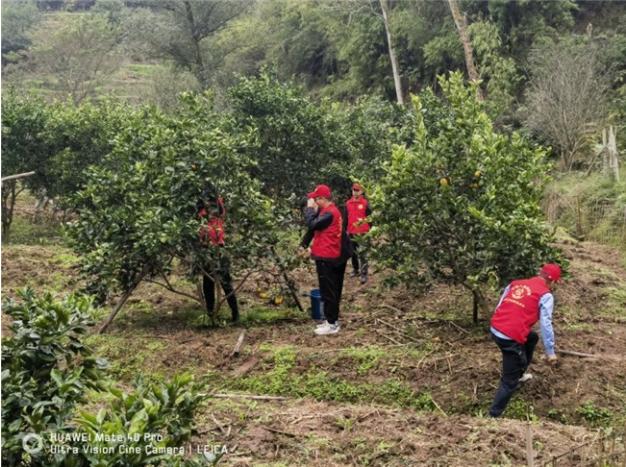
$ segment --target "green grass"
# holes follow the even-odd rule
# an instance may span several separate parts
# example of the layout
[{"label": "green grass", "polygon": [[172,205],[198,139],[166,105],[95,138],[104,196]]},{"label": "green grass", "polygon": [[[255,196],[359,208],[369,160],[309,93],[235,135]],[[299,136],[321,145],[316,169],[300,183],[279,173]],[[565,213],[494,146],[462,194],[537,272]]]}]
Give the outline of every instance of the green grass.
[{"label": "green grass", "polygon": [[241,314],[240,321],[240,325],[247,327],[271,325],[283,321],[303,321],[308,320],[308,317],[298,310],[293,308],[287,308],[283,306],[270,307],[266,306],[252,306],[254,307],[247,308]]},{"label": "green grass", "polygon": [[8,239],[3,235],[3,243],[10,244],[37,245],[51,245],[61,243],[63,239],[62,232],[62,227],[60,223],[53,222],[37,223],[33,223],[28,219],[22,216],[14,216],[9,232]]},{"label": "green grass", "polygon": [[[126,336],[122,336],[110,334],[92,334],[85,339],[85,343],[93,348],[96,355],[103,357],[108,360],[110,373],[114,376],[125,381],[129,381],[139,374],[158,380],[163,378],[162,370],[158,356],[167,347],[165,343],[147,338],[137,337],[130,339]],[[183,370],[177,367],[176,372]]]},{"label": "green grass", "polygon": [[357,373],[360,375],[365,375],[372,369],[377,368],[381,359],[389,352],[387,350],[377,346],[365,346],[363,347],[352,347],[345,349],[341,352],[341,357],[354,361],[357,367]]},{"label": "green grass", "polygon": [[626,317],[626,283],[621,287],[612,287],[605,289],[607,293],[607,300],[605,310],[606,314],[614,315],[624,317]]},{"label": "green grass", "polygon": [[615,246],[626,254],[626,222],[623,213],[626,208],[626,181],[616,183],[599,174],[585,176],[579,173],[573,173],[562,177],[554,182],[548,189],[550,204],[547,210],[557,216],[552,220],[558,226],[565,228],[567,232],[573,235]]},{"label": "green grass", "polygon": [[508,418],[518,419],[520,420],[537,421],[538,419],[537,415],[535,414],[534,407],[531,402],[525,400],[519,396],[514,396],[513,400],[509,403],[503,415]]},{"label": "green grass", "polygon": [[68,250],[69,251],[63,251],[56,254],[52,260],[55,265],[60,266],[66,268],[70,268],[75,266],[79,263],[80,259],[79,257]]},{"label": "green grass", "polygon": [[592,401],[586,401],[577,408],[576,413],[593,426],[597,427],[604,426],[609,426],[613,417],[612,412],[608,409],[596,406]]},{"label": "green grass", "polygon": [[[423,410],[433,410],[435,406],[429,393],[418,393],[403,381],[397,380],[388,380],[381,384],[353,382],[330,374],[326,371],[314,368],[304,373],[298,373],[296,367],[298,356],[298,350],[292,346],[273,347],[271,358],[273,365],[272,369],[261,374],[252,375],[241,378],[231,379],[223,375],[219,375],[222,379],[220,385],[230,390],[238,390],[260,394],[269,394],[303,398],[307,397],[318,400],[355,403],[377,403],[385,405]],[[379,358],[378,348],[358,355],[374,355]],[[266,351],[271,347],[265,346],[259,350]],[[354,355],[355,351],[351,349],[347,352]],[[367,358],[366,362],[372,362]]]}]

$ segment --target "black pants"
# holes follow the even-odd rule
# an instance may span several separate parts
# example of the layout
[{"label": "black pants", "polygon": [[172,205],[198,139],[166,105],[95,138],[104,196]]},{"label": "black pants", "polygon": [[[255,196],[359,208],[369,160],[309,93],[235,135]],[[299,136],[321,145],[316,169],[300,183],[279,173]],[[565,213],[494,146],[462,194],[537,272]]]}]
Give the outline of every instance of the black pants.
[{"label": "black pants", "polygon": [[334,324],[338,320],[343,283],[346,265],[346,262],[337,263],[320,260],[316,260],[316,267],[321,295],[324,305],[324,312],[326,319],[330,324]]},{"label": "black pants", "polygon": [[519,379],[527,369],[531,362],[538,339],[538,334],[531,330],[528,336],[525,344],[520,344],[514,341],[502,339],[496,336],[492,332],[492,337],[502,352],[503,357],[501,381],[489,413],[492,417],[497,417],[501,415],[519,384]]},{"label": "black pants", "polygon": [[358,236],[354,235],[350,235],[350,239],[352,244],[353,252],[351,259],[353,270],[355,274],[359,274],[366,277],[368,273],[368,265],[367,258],[363,249],[359,254],[359,246],[364,247],[362,240],[359,240]]},{"label": "black pants", "polygon": [[224,259],[219,262],[220,263],[219,267],[212,270],[212,277],[205,274],[203,276],[203,292],[206,304],[208,314],[212,316],[215,305],[215,284],[213,277],[218,278],[221,283],[223,290],[230,308],[233,322],[239,320],[239,314],[238,305],[232,284],[232,279],[230,275],[230,266],[228,261]]}]

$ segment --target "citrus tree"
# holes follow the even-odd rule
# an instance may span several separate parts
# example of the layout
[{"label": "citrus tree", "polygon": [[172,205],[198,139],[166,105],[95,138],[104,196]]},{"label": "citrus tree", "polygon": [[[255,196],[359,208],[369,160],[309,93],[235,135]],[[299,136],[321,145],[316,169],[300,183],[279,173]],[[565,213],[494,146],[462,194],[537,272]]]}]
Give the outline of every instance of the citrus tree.
[{"label": "citrus tree", "polygon": [[[87,185],[72,198],[72,208],[79,214],[68,230],[75,249],[83,258],[83,271],[91,278],[92,292],[118,291],[124,293],[114,314],[142,280],[152,280],[171,290],[201,301],[201,295],[175,289],[168,280],[176,261],[189,265],[195,271],[204,271],[222,255],[228,255],[236,267],[255,264],[256,259],[265,257],[274,239],[271,218],[272,201],[260,194],[260,184],[249,175],[253,163],[245,154],[247,135],[233,136],[223,130],[220,118],[213,110],[212,100],[204,96],[185,95],[181,111],[167,116],[152,108],[143,108],[141,118],[132,119],[118,137],[112,150],[98,166],[91,166]],[[203,245],[198,240],[199,219],[196,214],[196,203],[201,194],[209,186],[223,198],[226,208],[226,246],[222,248]]]},{"label": "citrus tree", "polygon": [[69,102],[57,102],[49,106],[49,116],[45,132],[43,134],[49,149],[49,157],[38,164],[37,173],[29,182],[31,188],[35,191],[45,191],[47,196],[57,198],[64,204],[65,198],[80,190],[87,181],[86,170],[90,165],[98,164],[112,149],[116,137],[136,115],[132,108],[122,103],[111,100],[102,100],[96,103],[86,101],[77,106]]},{"label": "citrus tree", "polygon": [[[40,161],[48,159],[50,152],[45,135],[47,124],[50,118],[50,110],[41,99],[25,96],[19,96],[10,92],[2,98],[2,168],[3,176],[7,176],[36,170]],[[4,237],[8,236],[13,217],[13,212],[17,196],[26,185],[15,180],[8,180],[2,183],[2,229]]]},{"label": "citrus tree", "polygon": [[255,162],[251,174],[262,182],[264,192],[282,198],[304,193],[324,175],[324,168],[330,164],[347,163],[352,157],[351,147],[336,112],[328,102],[317,103],[305,95],[304,90],[290,83],[282,83],[268,73],[264,73],[258,78],[243,78],[229,90],[229,104],[232,109],[232,133],[245,132],[254,134],[254,145],[250,147],[248,153]]},{"label": "citrus tree", "polygon": [[116,136],[136,114],[127,106],[118,102],[104,100],[97,103],[85,102],[77,106],[69,102],[56,102],[48,103],[34,96],[9,93],[2,98],[2,159],[3,173],[7,175],[33,171],[34,175],[20,181],[9,180],[2,186],[3,231],[6,236],[10,227],[16,197],[22,189],[27,188],[38,197],[53,198],[66,208],[66,198],[82,188],[86,180],[86,168],[99,163],[112,149]]},{"label": "citrus tree", "polygon": [[430,90],[414,98],[417,126],[415,141],[410,147],[395,146],[390,161],[383,167],[386,173],[374,194],[374,202],[377,207],[374,230],[381,243],[377,250],[378,260],[396,272],[395,279],[410,284],[428,283],[431,279],[464,286],[472,293],[474,305],[473,318],[477,322],[479,308],[484,302],[481,287],[493,279],[503,284],[513,278],[535,273],[542,261],[555,259],[558,254],[550,245],[551,237],[543,220],[540,205],[542,190],[549,167],[545,161],[545,151],[532,145],[516,132],[509,135],[497,133],[471,86],[464,85],[462,74],[454,73],[447,78],[440,78],[443,97],[436,97]]}]

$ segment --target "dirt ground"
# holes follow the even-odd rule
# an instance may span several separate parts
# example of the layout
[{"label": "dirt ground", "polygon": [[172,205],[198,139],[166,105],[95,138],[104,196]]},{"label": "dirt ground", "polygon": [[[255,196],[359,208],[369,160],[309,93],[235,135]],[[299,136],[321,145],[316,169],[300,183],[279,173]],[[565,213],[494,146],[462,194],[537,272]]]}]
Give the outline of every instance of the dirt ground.
[{"label": "dirt ground", "polygon": [[[541,344],[531,369],[535,377],[520,389],[502,419],[494,420],[484,417],[499,381],[500,354],[488,336],[488,315],[475,326],[471,323],[470,297],[462,290],[440,285],[421,297],[402,289],[385,290],[380,283],[385,272],[374,273],[366,287],[347,276],[339,335],[319,338],[313,334],[314,323],[307,315],[286,307],[269,305],[259,298],[254,280],[244,285],[239,295],[243,311],[241,324],[207,327],[201,308],[193,301],[172,294],[152,284],[141,285],[106,335],[89,338],[96,351],[110,359],[113,373],[123,385],[139,372],[158,378],[189,370],[202,382],[207,394],[221,394],[225,397],[209,397],[198,417],[198,433],[193,443],[225,445],[228,450],[219,465],[526,465],[530,455],[538,465],[601,465],[598,460],[615,453],[614,461],[623,462],[626,401],[626,263],[616,250],[592,243],[567,240],[560,243],[570,262],[570,276],[556,292],[555,326],[557,349],[594,354],[592,358],[561,354],[556,368],[543,361]],[[77,260],[63,245],[3,245],[2,270],[2,298],[12,297],[17,288],[27,285],[61,294],[79,286]],[[313,269],[297,271],[294,276],[302,291],[315,287]],[[240,355],[230,355],[241,332],[245,333]],[[247,399],[241,394],[285,399]],[[491,293],[490,302],[497,301],[497,292]],[[3,332],[9,323],[3,318]]]}]

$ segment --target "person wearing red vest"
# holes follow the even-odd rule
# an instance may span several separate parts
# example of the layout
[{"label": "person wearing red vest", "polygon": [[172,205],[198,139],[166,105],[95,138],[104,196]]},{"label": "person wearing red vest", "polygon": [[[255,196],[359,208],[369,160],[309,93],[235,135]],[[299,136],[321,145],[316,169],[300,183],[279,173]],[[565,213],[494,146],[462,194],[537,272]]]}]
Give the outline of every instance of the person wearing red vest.
[{"label": "person wearing red vest", "polygon": [[501,381],[489,413],[493,417],[499,417],[505,409],[510,399],[520,383],[531,379],[532,375],[526,371],[531,363],[538,336],[531,328],[540,320],[543,344],[549,363],[554,364],[557,359],[554,348],[554,334],[552,326],[552,316],[554,305],[552,290],[561,277],[561,268],[556,264],[544,264],[537,276],[528,279],[514,280],[505,288],[491,320],[491,336],[502,352],[503,358]]},{"label": "person wearing red vest", "polygon": [[[198,233],[200,242],[207,247],[219,249],[225,245],[225,211],[223,199],[210,190],[205,190],[197,204],[198,216],[202,221]],[[208,314],[212,315],[215,304],[215,279],[219,278],[231,311],[232,321],[236,322],[239,318],[238,304],[232,284],[232,279],[230,275],[230,263],[228,257],[220,253],[217,265],[204,264],[203,279],[203,293]]]},{"label": "person wearing red vest", "polygon": [[[327,321],[316,328],[314,333],[321,335],[336,334],[340,328],[338,320],[343,283],[347,258],[345,257],[343,249],[344,240],[346,236],[343,217],[340,211],[331,200],[332,193],[329,187],[325,185],[318,185],[313,192],[307,193],[308,202],[304,212],[305,221],[309,230],[312,234],[312,244],[310,248],[311,258],[315,260],[321,296],[324,306],[324,313]],[[306,236],[301,245],[306,248],[311,236]]]},{"label": "person wearing red vest", "polygon": [[[352,243],[353,252],[351,260],[353,268],[352,277],[360,276],[361,284],[366,284],[368,277],[368,263],[364,251],[358,252],[359,246],[363,246],[362,235],[366,234],[370,229],[370,225],[365,219],[372,213],[368,201],[364,195],[362,186],[358,183],[352,184],[352,197],[346,201],[346,209],[348,218],[347,227],[348,234]],[[359,262],[361,263],[359,268]]]}]

